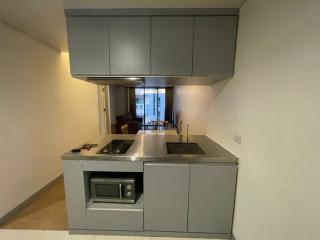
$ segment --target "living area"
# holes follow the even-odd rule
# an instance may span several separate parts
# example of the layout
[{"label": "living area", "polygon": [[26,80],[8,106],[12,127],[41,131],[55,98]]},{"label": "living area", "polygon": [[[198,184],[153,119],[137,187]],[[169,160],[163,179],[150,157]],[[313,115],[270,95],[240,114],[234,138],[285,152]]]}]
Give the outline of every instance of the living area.
[{"label": "living area", "polygon": [[175,116],[174,107],[174,88],[172,87],[161,88],[141,87],[134,88],[134,87],[113,86],[109,86],[107,91],[105,90],[108,99],[105,103],[109,105],[110,113],[105,115],[107,116],[106,123],[111,125],[111,134],[135,134],[148,131],[150,133],[157,131],[176,132],[176,122],[177,116]]}]

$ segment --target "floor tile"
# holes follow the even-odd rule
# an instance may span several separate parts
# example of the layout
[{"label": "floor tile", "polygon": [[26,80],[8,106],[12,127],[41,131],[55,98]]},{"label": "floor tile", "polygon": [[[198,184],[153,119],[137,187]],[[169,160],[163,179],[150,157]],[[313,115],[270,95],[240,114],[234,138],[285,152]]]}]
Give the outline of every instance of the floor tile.
[{"label": "floor tile", "polygon": [[38,240],[39,236],[40,236],[42,231],[40,230],[13,230],[1,229],[0,232],[0,239],[3,240]]},{"label": "floor tile", "polygon": [[48,230],[44,230],[43,232],[42,230],[37,240],[67,240],[68,238],[69,233],[66,231],[58,231]]},{"label": "floor tile", "polygon": [[65,239],[68,240],[95,240],[95,236],[93,235],[80,235],[68,234],[67,238]]},{"label": "floor tile", "polygon": [[104,235],[97,235],[95,240],[151,240],[151,237],[135,236],[120,236]]},{"label": "floor tile", "polygon": [[[184,238],[162,237],[154,237],[132,236],[122,236],[100,235],[79,235],[69,234],[68,231],[64,231],[42,230],[26,230],[4,229],[0,229],[0,240],[206,240],[199,238]],[[209,239],[212,240],[219,240],[217,239]]]},{"label": "floor tile", "polygon": [[[201,238],[183,238],[167,237],[152,237],[152,239],[150,240],[209,240],[209,239]],[[220,240],[218,239],[210,239],[211,240]]]}]

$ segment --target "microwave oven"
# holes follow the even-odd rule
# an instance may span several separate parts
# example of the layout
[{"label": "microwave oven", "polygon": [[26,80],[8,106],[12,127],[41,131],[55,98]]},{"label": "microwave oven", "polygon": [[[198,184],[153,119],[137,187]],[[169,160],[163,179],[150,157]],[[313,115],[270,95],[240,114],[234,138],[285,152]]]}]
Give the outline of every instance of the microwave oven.
[{"label": "microwave oven", "polygon": [[142,182],[138,175],[134,173],[94,173],[90,179],[91,195],[91,199],[95,202],[123,203],[135,203],[139,196],[142,190],[142,185],[141,187]]}]

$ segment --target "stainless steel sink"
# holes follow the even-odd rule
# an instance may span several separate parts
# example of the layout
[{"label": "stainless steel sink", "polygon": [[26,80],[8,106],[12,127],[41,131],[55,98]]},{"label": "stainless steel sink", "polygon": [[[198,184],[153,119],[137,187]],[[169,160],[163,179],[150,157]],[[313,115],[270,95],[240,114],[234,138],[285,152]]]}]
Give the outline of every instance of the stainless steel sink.
[{"label": "stainless steel sink", "polygon": [[171,142],[167,142],[166,145],[168,154],[187,154],[200,155],[204,155],[205,153],[197,143],[187,143]]}]

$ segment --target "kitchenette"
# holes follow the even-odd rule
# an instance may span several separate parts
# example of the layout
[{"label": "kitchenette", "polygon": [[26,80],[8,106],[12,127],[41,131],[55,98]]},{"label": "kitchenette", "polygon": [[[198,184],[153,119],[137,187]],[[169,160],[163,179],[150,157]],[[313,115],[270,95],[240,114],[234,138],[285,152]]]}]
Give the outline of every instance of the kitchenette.
[{"label": "kitchenette", "polygon": [[[62,155],[69,228],[69,233],[82,234],[136,235],[143,236],[193,237],[233,239],[232,231],[237,180],[238,162],[237,157],[205,135],[194,134],[189,136],[188,127],[186,136],[182,136],[182,124],[173,115],[174,86],[183,85],[210,85],[233,76],[239,9],[231,8],[191,9],[65,9],[70,57],[70,70],[73,77],[100,85],[114,85],[128,88],[129,108],[131,112],[117,117],[117,130],[124,134],[104,134],[95,141],[74,148]],[[152,114],[146,115],[150,110],[148,105],[153,105]],[[158,124],[163,124],[164,131],[159,130]],[[138,134],[127,134],[132,131]],[[117,108],[117,101],[113,108]]]},{"label": "kitchenette", "polygon": [[320,83],[320,0],[52,0],[2,0],[0,5],[0,143],[2,147],[0,165],[0,240],[269,240],[320,240],[320,187],[319,161]]}]

